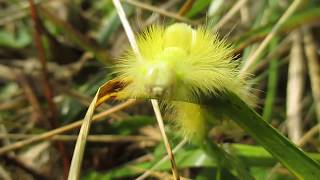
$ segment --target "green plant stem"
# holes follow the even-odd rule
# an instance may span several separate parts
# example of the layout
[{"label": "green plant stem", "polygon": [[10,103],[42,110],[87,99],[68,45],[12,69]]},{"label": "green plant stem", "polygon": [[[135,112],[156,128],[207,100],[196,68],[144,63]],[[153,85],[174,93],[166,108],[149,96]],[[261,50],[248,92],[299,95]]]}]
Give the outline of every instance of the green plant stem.
[{"label": "green plant stem", "polygon": [[[277,91],[277,87],[278,71],[278,64],[277,59],[273,58],[270,62],[269,69],[269,74],[268,83],[267,94],[265,103],[264,107],[263,116],[262,116],[264,120],[269,122],[271,119],[272,111],[276,95]],[[270,48],[271,50],[277,47],[277,40],[275,39],[271,41]]]},{"label": "green plant stem", "polygon": [[[319,7],[315,7],[298,13],[290,18],[280,29],[279,34],[284,34],[289,32],[306,24],[309,24],[316,23],[319,18],[320,14],[320,9]],[[239,52],[243,50],[243,49],[256,42],[262,41],[271,30],[275,22],[271,22],[267,24],[267,25],[256,28],[247,32],[240,36],[235,37],[233,41],[235,45],[236,49],[235,52]]]}]

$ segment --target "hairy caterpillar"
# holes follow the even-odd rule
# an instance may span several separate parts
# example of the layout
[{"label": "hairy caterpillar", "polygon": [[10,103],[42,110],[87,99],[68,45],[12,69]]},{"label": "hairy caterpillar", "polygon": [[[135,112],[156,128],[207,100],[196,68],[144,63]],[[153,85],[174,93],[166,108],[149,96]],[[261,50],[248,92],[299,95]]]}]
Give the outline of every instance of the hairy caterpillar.
[{"label": "hairy caterpillar", "polygon": [[141,55],[137,56],[131,51],[121,58],[116,66],[116,71],[121,79],[126,82],[131,82],[120,92],[120,98],[142,98],[155,97],[163,101],[168,106],[174,109],[175,119],[177,124],[184,135],[191,139],[198,138],[203,138],[206,134],[208,126],[207,109],[201,105],[201,95],[211,96],[215,96],[225,92],[231,92],[239,97],[243,100],[248,101],[248,92],[245,86],[245,77],[239,76],[238,63],[232,55],[232,47],[224,40],[220,40],[216,33],[212,32],[204,27],[194,29],[188,25],[183,23],[175,23],[166,28],[162,26],[158,25],[151,26],[141,33],[137,38],[138,47]]}]

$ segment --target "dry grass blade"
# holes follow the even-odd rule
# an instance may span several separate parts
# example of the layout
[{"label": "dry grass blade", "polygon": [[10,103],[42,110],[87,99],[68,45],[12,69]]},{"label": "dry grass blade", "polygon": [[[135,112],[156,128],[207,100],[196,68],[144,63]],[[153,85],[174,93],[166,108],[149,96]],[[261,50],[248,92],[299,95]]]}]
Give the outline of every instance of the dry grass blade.
[{"label": "dry grass blade", "polygon": [[[95,142],[108,143],[113,142],[117,143],[126,142],[147,141],[155,141],[159,140],[156,138],[145,136],[134,135],[130,136],[122,135],[88,135],[87,140],[89,142]],[[7,140],[14,139],[24,139],[34,137],[36,137],[36,135],[28,134],[7,134],[2,132],[0,135],[0,139],[9,139]],[[49,139],[47,140],[54,141],[76,141],[78,136],[74,135],[56,135]]]},{"label": "dry grass blade", "polygon": [[195,1],[196,0],[187,0],[183,5],[179,11],[179,15],[185,15],[192,7]]},{"label": "dry grass blade", "polygon": [[250,24],[251,21],[250,16],[251,16],[248,5],[246,4],[244,4],[240,10],[241,21],[245,26],[246,24],[246,26]]},{"label": "dry grass blade", "polygon": [[228,12],[228,13],[223,16],[219,22],[215,25],[214,29],[217,30],[218,30],[235,15],[248,0],[241,0],[237,2]]},{"label": "dry grass blade", "polygon": [[179,20],[180,21],[188,23],[194,25],[198,24],[197,23],[193,21],[181,16],[178,14],[170,12],[167,11],[150,5],[133,0],[125,0],[125,2],[126,2],[133,5],[150,11],[155,12],[168,17]]},{"label": "dry grass blade", "polygon": [[158,122],[159,128],[161,132],[161,134],[163,138],[164,143],[169,157],[171,161],[172,170],[174,178],[174,179],[178,180],[180,179],[179,174],[175,161],[174,156],[171,149],[170,144],[166,135],[165,130],[164,124],[163,121],[160,110],[158,103],[159,102],[155,99],[152,99],[151,102],[153,106],[154,111],[156,116],[156,118]]},{"label": "dry grass blade", "polygon": [[77,180],[79,179],[82,161],[85,147],[87,139],[87,135],[88,136],[91,123],[91,118],[92,120],[93,114],[95,109],[98,96],[99,92],[99,89],[98,91],[90,105],[85,116],[84,121],[81,127],[76,144],[73,154],[73,155],[69,172],[68,179],[69,180]]},{"label": "dry grass blade", "polygon": [[[80,120],[65,126],[49,131],[34,137],[24,140],[16,142],[7,146],[1,147],[0,150],[0,155],[2,155],[10,151],[12,151],[23,147],[30,144],[45,140],[54,136],[54,135],[61,134],[63,133],[79,127],[82,125],[83,121],[84,120]],[[119,111],[136,103],[138,101],[133,100],[129,100],[125,102],[113,107],[106,111],[100,113],[92,117],[92,122],[95,122],[100,121],[107,116],[115,112]]]},{"label": "dry grass blade", "polygon": [[312,137],[320,131],[320,124],[317,125],[313,127],[301,137],[297,143],[297,144],[299,147],[303,147]]},{"label": "dry grass blade", "polygon": [[139,48],[138,48],[136,40],[134,36],[134,34],[126,17],[126,15],[124,9],[123,9],[121,4],[119,0],[113,0],[113,3],[117,11],[119,17],[121,21],[122,25],[124,28],[126,34],[129,41],[130,45],[132,48],[134,52],[137,56],[140,56]]},{"label": "dry grass blade", "polygon": [[[137,178],[135,179],[138,180],[143,180],[149,176],[152,172],[154,170],[157,168],[169,159],[169,156],[168,155],[164,157],[153,166],[147,171]],[[187,139],[182,140],[173,150],[173,153],[175,153],[180,149],[187,143]]]},{"label": "dry grass blade", "polygon": [[119,87],[121,88],[122,84],[115,80],[106,83],[99,88],[86,113],[83,123],[81,127],[75,147],[72,159],[68,177],[68,180],[78,180],[80,175],[81,168],[84,152],[85,147],[91,124],[93,115],[96,108],[97,107],[104,102],[116,96],[115,94]]},{"label": "dry grass blade", "polygon": [[[163,121],[157,99],[152,99],[151,101],[158,123],[166,148],[166,149],[171,161],[173,175],[175,179],[179,180],[180,179],[176,164],[174,158],[168,139],[165,133]],[[125,30],[127,36],[129,40],[131,47],[136,55],[137,57],[141,56],[139,50],[137,43],[135,39],[134,34],[130,25],[128,21],[122,6],[119,0],[113,0],[113,3],[116,8],[118,14],[120,18],[122,24]]]},{"label": "dry grass blade", "polygon": [[291,40],[289,36],[288,35],[285,39],[280,42],[277,48],[273,51],[269,52],[269,53],[265,58],[260,61],[254,69],[252,69],[251,73],[254,74],[264,69],[273,58],[278,57],[286,53],[290,50],[291,44]]},{"label": "dry grass blade", "polygon": [[296,144],[302,135],[302,115],[301,113],[302,107],[301,103],[303,95],[304,87],[304,60],[302,48],[302,40],[301,35],[299,29],[291,33],[292,41],[292,48],[290,54],[290,58],[288,74],[287,95],[287,120],[288,134],[290,139]]},{"label": "dry grass blade", "polygon": [[250,67],[259,57],[263,51],[267,46],[272,39],[277,33],[281,27],[287,20],[295,11],[299,6],[301,4],[302,0],[294,0],[292,3],[272,29],[270,32],[259,46],[255,52],[245,61],[245,63],[240,71],[241,74],[243,74],[247,72]]},{"label": "dry grass blade", "polygon": [[[143,22],[142,23],[141,27],[145,27],[150,25],[157,21],[159,19],[160,15],[161,14],[152,14],[152,15],[147,18],[149,19],[147,19]],[[172,7],[176,4],[177,4],[179,0],[171,0],[173,1],[169,1],[164,4],[158,7],[164,10],[166,10]]]},{"label": "dry grass blade", "polygon": [[318,122],[320,122],[320,67],[319,58],[317,54],[317,50],[316,45],[311,34],[309,27],[304,28],[304,37],[305,51],[308,61],[309,74],[311,81],[312,94],[314,99],[315,105],[315,109]]}]

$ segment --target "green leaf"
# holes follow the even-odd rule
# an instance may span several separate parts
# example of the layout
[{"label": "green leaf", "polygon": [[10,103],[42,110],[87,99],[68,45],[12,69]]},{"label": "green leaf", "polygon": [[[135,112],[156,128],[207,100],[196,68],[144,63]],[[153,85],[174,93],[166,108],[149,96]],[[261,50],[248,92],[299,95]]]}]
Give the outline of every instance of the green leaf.
[{"label": "green leaf", "polygon": [[20,27],[16,33],[5,31],[0,31],[0,46],[4,47],[15,48],[23,48],[31,43],[31,35],[27,30],[27,29],[22,26],[21,29]]},{"label": "green leaf", "polygon": [[208,138],[200,143],[199,144],[210,157],[218,162],[218,169],[221,170],[220,166],[228,170],[233,174],[232,170],[236,172],[237,176],[241,179],[246,180],[254,179],[253,178],[250,174],[245,164],[238,158],[232,154],[227,152],[221,148],[215,143],[211,141]]},{"label": "green leaf", "polygon": [[214,115],[219,114],[223,116],[233,120],[248,133],[260,144],[295,175],[300,179],[317,179],[320,175],[320,165],[309,157],[301,150],[292,143],[285,137],[282,135],[268,123],[262,119],[260,115],[259,115],[237,96],[232,93],[225,92],[223,95],[217,96],[213,98],[205,103],[210,113]]},{"label": "green leaf", "polygon": [[[277,90],[278,72],[278,66],[277,68],[278,63],[278,59],[275,58],[270,61],[269,69],[268,74],[269,72],[268,85],[268,86],[266,98],[263,111],[263,119],[269,122],[270,122],[272,114],[274,104],[276,97]],[[271,42],[270,49],[271,50],[277,47],[278,40],[277,39],[273,39]]]},{"label": "green leaf", "polygon": [[[317,22],[320,16],[320,8],[318,7],[314,7],[316,8],[311,8],[307,10],[301,12],[294,15],[290,18],[284,24],[280,30],[280,33],[285,33],[290,31],[295,28],[299,27],[307,23],[310,23]],[[262,39],[270,32],[273,27],[275,23],[276,22],[271,22],[266,25],[252,30],[245,33],[241,36],[237,36],[233,41],[235,45],[235,47],[240,48],[257,41],[257,40]]]},{"label": "green leaf", "polygon": [[255,167],[257,168],[252,168],[251,171],[253,175],[256,180],[264,180],[268,179],[277,180],[295,180],[296,178],[292,176],[284,174],[278,173],[274,173],[274,174],[271,179],[270,176],[270,170],[273,168],[267,168]]},{"label": "green leaf", "polygon": [[[195,179],[196,180],[207,180],[218,179],[216,178],[218,173],[219,173],[216,168],[203,168],[197,175]],[[221,172],[221,176],[220,179],[234,180],[238,180],[238,178],[237,178],[231,174],[226,171],[222,170]]]},{"label": "green leaf", "polygon": [[186,16],[188,17],[192,17],[196,15],[201,12],[203,12],[203,10],[209,6],[211,2],[211,0],[199,0],[195,1],[195,2],[190,10],[187,14]]},{"label": "green leaf", "polygon": [[[276,164],[276,160],[264,149],[262,147],[249,145],[237,144],[230,144],[228,148],[233,150],[231,151],[247,165],[251,167],[271,167]],[[190,144],[184,148],[179,150],[175,155],[175,157],[177,164],[180,169],[187,168],[216,168],[217,164],[216,160],[211,158],[201,149],[198,149]],[[159,155],[155,157],[155,160],[151,162],[146,162],[128,165],[124,165],[117,168],[104,173],[103,172],[99,173],[98,172],[90,171],[86,172],[82,179],[111,179],[127,177],[134,176],[140,174],[149,169],[162,157],[164,153],[158,155]],[[166,161],[166,162],[162,164],[155,170],[160,171],[167,171],[171,169],[170,161]],[[308,155],[313,158],[320,161],[320,154],[310,153]],[[226,148],[226,143],[220,147]]]}]

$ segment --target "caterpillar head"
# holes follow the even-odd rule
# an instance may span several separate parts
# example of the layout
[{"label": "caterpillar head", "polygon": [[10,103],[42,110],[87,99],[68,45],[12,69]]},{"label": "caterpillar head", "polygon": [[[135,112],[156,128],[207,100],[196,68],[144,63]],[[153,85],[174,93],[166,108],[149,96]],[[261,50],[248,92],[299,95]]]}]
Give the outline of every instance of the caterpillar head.
[{"label": "caterpillar head", "polygon": [[124,58],[120,60],[120,64],[118,66],[118,70],[122,76],[122,78],[133,82],[125,90],[127,94],[129,94],[134,97],[146,96],[157,97],[167,97],[172,95],[181,75],[179,72],[181,66],[181,62],[188,58],[188,54],[191,44],[192,34],[194,31],[190,26],[180,23],[172,25],[165,29],[159,26],[152,26],[141,34],[138,39],[138,44],[141,55],[139,59],[130,51]]}]

